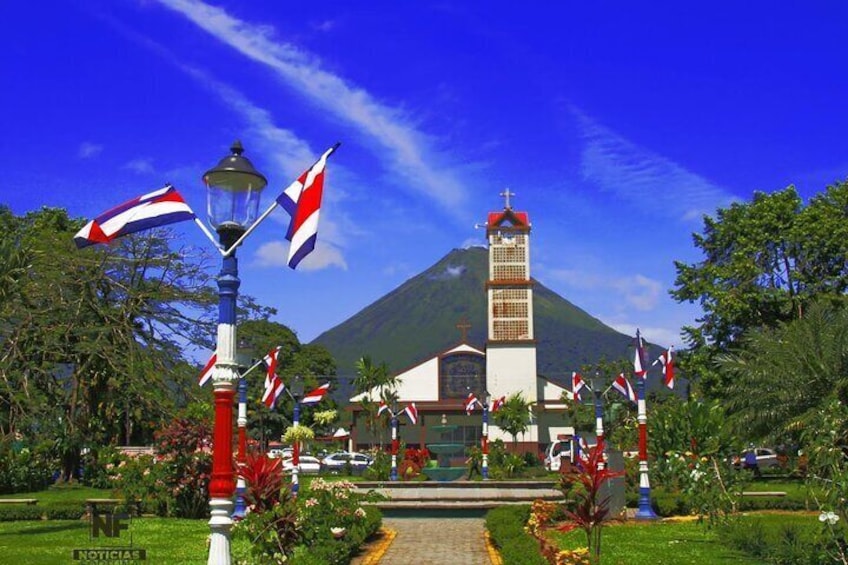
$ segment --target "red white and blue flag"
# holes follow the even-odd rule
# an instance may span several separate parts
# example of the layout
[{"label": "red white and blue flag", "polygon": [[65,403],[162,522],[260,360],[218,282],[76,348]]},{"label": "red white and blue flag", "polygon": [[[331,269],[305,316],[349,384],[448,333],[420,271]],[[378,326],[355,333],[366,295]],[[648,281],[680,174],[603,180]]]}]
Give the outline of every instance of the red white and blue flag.
[{"label": "red white and blue flag", "polygon": [[647,378],[647,367],[645,366],[644,353],[644,344],[638,329],[637,331],[636,344],[634,360],[634,375],[638,378]]},{"label": "red white and blue flag", "polygon": [[278,398],[286,388],[281,378],[275,373],[278,365],[278,359],[281,347],[277,346],[270,351],[263,359],[266,369],[266,377],[264,383],[264,389],[262,401],[267,407],[273,409]]},{"label": "red white and blue flag", "polygon": [[418,424],[418,411],[414,403],[410,403],[412,404],[407,405],[404,412],[410,420],[412,424]]},{"label": "red white and blue flag", "polygon": [[195,219],[195,214],[173,186],[167,184],[165,187],[126,202],[102,214],[84,226],[74,237],[76,247],[81,248],[100,243],[108,243],[119,237],[140,231],[183,221]]},{"label": "red white and blue flag", "polygon": [[623,373],[620,373],[612,383],[612,388],[621,393],[624,397],[633,402],[637,402],[637,396],[632,386],[629,381]]},{"label": "red white and blue flag", "polygon": [[491,412],[496,412],[504,405],[505,401],[505,396],[493,400],[492,405]]},{"label": "red white and blue flag", "polygon": [[474,409],[476,405],[480,405],[479,401],[473,393],[469,393],[469,394],[464,404],[465,411],[469,416]]},{"label": "red white and blue flag", "polygon": [[578,401],[582,400],[581,391],[586,385],[585,381],[582,378],[577,372],[572,372],[572,383],[571,398]]},{"label": "red white and blue flag", "polygon": [[674,366],[672,353],[674,348],[671,345],[666,352],[662,353],[658,359],[653,364],[661,363],[664,379],[663,379],[665,386],[673,390],[674,386]]},{"label": "red white and blue flag", "polygon": [[326,383],[315,389],[309,393],[302,399],[301,403],[306,405],[311,404],[316,404],[322,400],[329,390],[330,384]]},{"label": "red white and blue flag", "polygon": [[301,260],[314,250],[317,239],[317,233],[323,189],[325,168],[328,157],[335,151],[339,145],[338,143],[325,152],[317,162],[281,193],[275,201],[291,215],[291,221],[285,238],[291,242],[288,257],[288,266],[294,270]]},{"label": "red white and blue flag", "polygon": [[389,410],[389,408],[385,401],[381,400],[377,411],[377,416],[379,416],[384,412]]},{"label": "red white and blue flag", "polygon": [[217,359],[217,354],[213,353],[209,359],[207,363],[202,370],[200,375],[198,381],[199,386],[203,386],[211,379]]}]

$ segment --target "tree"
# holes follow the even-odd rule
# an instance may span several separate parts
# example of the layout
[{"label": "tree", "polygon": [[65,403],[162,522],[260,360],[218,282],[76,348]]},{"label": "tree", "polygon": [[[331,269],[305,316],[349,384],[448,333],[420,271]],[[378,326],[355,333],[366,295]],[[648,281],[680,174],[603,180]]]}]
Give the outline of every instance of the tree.
[{"label": "tree", "polygon": [[[759,328],[748,333],[735,352],[718,356],[718,368],[725,374],[728,388],[727,405],[738,429],[743,429],[754,439],[765,439],[777,443],[799,443],[802,439],[802,433],[816,421],[826,406],[832,403],[848,404],[848,310],[837,308],[828,302],[818,302],[807,308],[804,318],[782,323],[774,328]],[[848,436],[848,430],[835,430],[835,432]]]},{"label": "tree", "polygon": [[526,432],[531,422],[531,412],[532,404],[524,399],[523,394],[519,391],[509,396],[498,410],[493,415],[494,423],[512,436],[514,447],[517,443],[517,436]]},{"label": "tree", "polygon": [[[295,376],[303,378],[306,391],[311,390],[321,381],[334,378],[336,371],[335,363],[330,353],[323,346],[301,344],[295,333],[285,325],[265,319],[250,319],[238,324],[238,338],[254,360],[262,359],[274,347],[281,347],[278,357],[277,373],[282,377],[287,387],[291,386],[292,380]],[[265,369],[261,367],[247,375],[249,392],[248,431],[252,437],[265,441],[268,437],[279,438],[290,423],[293,415],[293,402],[286,393],[280,396],[274,409],[270,410],[260,401],[264,390]],[[312,423],[312,411],[302,411],[301,424],[309,427]],[[336,404],[329,398],[321,405],[326,408],[333,408]]]},{"label": "tree", "polygon": [[700,377],[700,385],[706,395],[724,398],[727,384],[715,370],[713,363],[717,354],[736,344],[748,329],[773,326],[781,322],[803,317],[807,306],[819,296],[840,301],[848,286],[848,183],[838,183],[810,200],[806,207],[793,186],[771,194],[756,192],[752,202],[734,204],[718,211],[716,217],[704,217],[703,234],[693,234],[695,246],[703,252],[703,261],[691,264],[675,261],[677,276],[671,295],[679,302],[699,303],[704,312],[697,325],[684,329],[690,352],[680,356],[679,365],[690,374]]},{"label": "tree", "polygon": [[[65,210],[47,208],[18,217],[0,209],[3,276],[12,281],[15,300],[0,300],[0,340],[4,345],[0,360],[0,426],[5,431],[20,431],[27,438],[54,438],[65,480],[72,479],[79,462],[81,448],[132,440],[149,442],[160,421],[171,417],[188,384],[195,387],[196,370],[182,360],[185,344],[208,343],[214,332],[214,307],[217,301],[206,256],[193,248],[177,245],[169,230],[154,230],[120,239],[111,245],[75,250],[72,238],[83,222],[69,218]],[[248,303],[248,311],[257,311]]]},{"label": "tree", "polygon": [[363,410],[366,428],[373,433],[385,430],[387,423],[385,419],[380,419],[377,413],[379,409],[380,402],[384,402],[387,406],[395,407],[398,397],[397,392],[398,380],[396,375],[391,374],[386,363],[375,364],[369,355],[365,355],[357,361],[357,374],[354,380],[355,393],[363,395],[360,404]]}]

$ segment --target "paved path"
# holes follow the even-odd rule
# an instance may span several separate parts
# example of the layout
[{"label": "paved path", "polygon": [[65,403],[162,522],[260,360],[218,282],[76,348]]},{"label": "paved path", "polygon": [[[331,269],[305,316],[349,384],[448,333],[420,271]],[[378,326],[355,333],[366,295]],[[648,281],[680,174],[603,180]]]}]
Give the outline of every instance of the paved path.
[{"label": "paved path", "polygon": [[484,533],[484,518],[384,518],[383,526],[398,533],[378,564],[380,565],[490,565],[491,561],[486,548]]}]

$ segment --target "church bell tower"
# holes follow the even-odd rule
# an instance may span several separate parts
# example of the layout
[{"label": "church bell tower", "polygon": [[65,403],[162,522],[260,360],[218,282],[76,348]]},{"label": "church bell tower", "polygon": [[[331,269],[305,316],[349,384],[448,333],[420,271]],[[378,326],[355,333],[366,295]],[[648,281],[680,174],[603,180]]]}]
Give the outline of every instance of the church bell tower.
[{"label": "church bell tower", "polygon": [[[510,199],[514,194],[507,190],[500,195],[506,199],[503,211],[489,213],[486,226],[489,255],[489,276],[486,284],[488,315],[488,336],[486,346],[487,384],[489,393],[495,398],[521,392],[526,401],[537,402],[537,371],[533,316],[533,284],[531,280],[529,259],[531,226],[527,212],[517,212],[512,209]],[[535,425],[529,434],[535,437]]]}]

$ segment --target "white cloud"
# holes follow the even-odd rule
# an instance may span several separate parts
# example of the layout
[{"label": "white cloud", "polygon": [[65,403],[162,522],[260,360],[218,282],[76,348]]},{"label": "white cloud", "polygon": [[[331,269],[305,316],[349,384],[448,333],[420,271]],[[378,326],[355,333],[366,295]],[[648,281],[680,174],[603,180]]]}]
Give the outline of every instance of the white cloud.
[{"label": "white cloud", "polygon": [[602,320],[605,324],[622,333],[634,336],[636,335],[636,330],[639,329],[643,338],[648,342],[659,345],[663,347],[673,346],[678,349],[684,346],[679,329],[671,329],[666,327],[652,326],[638,326],[630,323],[617,321]]},{"label": "white cloud", "polygon": [[729,205],[735,198],[723,188],[688,170],[671,160],[629,141],[612,130],[597,123],[577,109],[571,108],[578,120],[586,143],[582,153],[581,169],[583,177],[601,188],[633,203],[643,211],[654,216],[670,217],[685,221],[699,221],[704,214],[714,214],[717,207]]},{"label": "white cloud", "polygon": [[152,159],[146,158],[137,158],[130,161],[124,165],[124,168],[132,171],[139,174],[146,174],[153,173],[154,169],[152,163]]},{"label": "white cloud", "polygon": [[221,9],[196,0],[159,0],[163,4],[185,16],[199,27],[251,59],[267,66],[287,83],[316,105],[344,120],[372,140],[378,143],[395,173],[403,177],[408,185],[427,197],[435,200],[444,206],[456,208],[465,202],[467,190],[451,171],[444,166],[429,163],[435,157],[428,136],[417,129],[412,118],[407,117],[399,110],[379,102],[368,92],[323,69],[314,56],[273,37],[273,30],[266,26],[253,25],[234,18]]},{"label": "white cloud", "polygon": [[[298,264],[298,271],[315,271],[335,266],[343,270],[347,270],[347,265],[339,249],[329,242],[318,240],[314,250]],[[287,267],[287,262],[289,247],[288,243],[281,241],[271,241],[260,246],[255,255],[255,264],[261,267]]]},{"label": "white cloud", "polygon": [[105,146],[98,144],[90,142],[84,142],[79,145],[77,156],[82,159],[87,159],[97,157],[103,150]]},{"label": "white cloud", "polygon": [[590,273],[585,270],[567,269],[542,269],[546,277],[563,283],[575,289],[597,291],[615,291],[627,304],[640,311],[651,311],[657,306],[663,287],[662,283],[658,281],[639,274],[627,276],[622,276],[594,273]]}]

